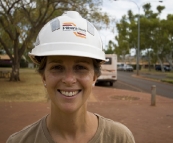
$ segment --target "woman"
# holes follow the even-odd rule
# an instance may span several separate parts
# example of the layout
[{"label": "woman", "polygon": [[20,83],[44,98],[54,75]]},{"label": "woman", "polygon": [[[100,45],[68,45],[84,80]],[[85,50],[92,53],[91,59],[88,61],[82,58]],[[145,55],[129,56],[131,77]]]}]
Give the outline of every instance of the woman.
[{"label": "woman", "polygon": [[41,76],[51,102],[51,111],[49,115],[47,115],[35,123],[26,127],[21,131],[10,136],[7,143],[134,143],[134,138],[128,128],[121,124],[105,118],[99,115],[87,111],[87,100],[91,93],[98,76],[100,75],[100,67],[101,63],[105,62],[105,55],[102,48],[102,43],[98,33],[94,26],[85,19],[83,19],[76,11],[68,11],[61,16],[54,19],[49,22],[43,27],[38,36],[36,42],[35,47],[29,54],[32,60],[39,65],[38,71]]}]

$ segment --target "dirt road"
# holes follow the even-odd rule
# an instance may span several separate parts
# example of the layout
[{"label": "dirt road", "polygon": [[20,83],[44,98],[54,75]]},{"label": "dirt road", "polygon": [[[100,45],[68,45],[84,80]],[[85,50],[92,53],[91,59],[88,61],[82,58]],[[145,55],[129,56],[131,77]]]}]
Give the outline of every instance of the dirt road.
[{"label": "dirt road", "polygon": [[[139,92],[101,87],[95,87],[92,95],[89,100],[88,106],[88,110],[99,114],[105,117],[110,118],[116,121],[118,121],[126,125],[132,132],[134,136],[137,143],[173,143],[173,100],[163,97],[157,96],[156,105],[155,107],[150,106],[150,94]],[[25,126],[34,122],[46,114],[48,114],[50,111],[49,103],[21,103],[7,102],[9,103],[0,102],[0,111],[1,115],[0,122],[0,143],[4,143],[7,139],[9,135],[21,129]]]}]

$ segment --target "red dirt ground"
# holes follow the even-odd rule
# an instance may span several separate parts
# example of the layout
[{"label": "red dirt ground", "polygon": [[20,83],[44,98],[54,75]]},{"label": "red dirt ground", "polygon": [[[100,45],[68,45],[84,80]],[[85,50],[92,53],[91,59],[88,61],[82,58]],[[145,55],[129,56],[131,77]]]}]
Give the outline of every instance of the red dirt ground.
[{"label": "red dirt ground", "polygon": [[[88,110],[99,114],[103,116],[120,122],[126,125],[132,132],[134,136],[137,143],[173,143],[173,99],[168,99],[157,95],[156,106],[150,106],[150,101],[151,95],[149,94],[138,92],[108,88],[100,87],[95,87],[93,93],[93,94],[89,100],[88,106]],[[1,115],[0,122],[0,143],[5,143],[8,137],[13,133],[20,130],[27,125],[34,122],[46,114],[50,113],[49,103],[27,102],[20,103],[12,102],[0,102],[0,111]]]}]

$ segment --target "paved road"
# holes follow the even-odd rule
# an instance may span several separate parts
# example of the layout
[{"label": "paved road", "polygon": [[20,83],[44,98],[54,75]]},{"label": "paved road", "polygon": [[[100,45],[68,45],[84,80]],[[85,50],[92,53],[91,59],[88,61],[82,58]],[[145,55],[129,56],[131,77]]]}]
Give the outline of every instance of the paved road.
[{"label": "paved road", "polygon": [[173,98],[173,85],[171,84],[149,80],[142,78],[140,78],[132,75],[134,75],[134,73],[125,72],[121,71],[118,71],[118,81],[123,84],[125,84],[129,86],[134,90],[140,91],[143,92],[151,93],[151,87],[152,85],[156,85],[156,90],[158,95],[165,96],[163,97]]},{"label": "paved road", "polygon": [[140,78],[135,76],[134,77],[135,73],[128,72],[118,71],[118,79],[117,83],[114,84],[114,87],[117,88],[126,89],[138,91],[144,92],[151,93],[151,87],[152,85],[156,85],[156,90],[157,94],[165,97],[172,98],[173,98],[173,85],[171,84],[160,82],[155,81],[151,80],[146,80],[148,79]]}]

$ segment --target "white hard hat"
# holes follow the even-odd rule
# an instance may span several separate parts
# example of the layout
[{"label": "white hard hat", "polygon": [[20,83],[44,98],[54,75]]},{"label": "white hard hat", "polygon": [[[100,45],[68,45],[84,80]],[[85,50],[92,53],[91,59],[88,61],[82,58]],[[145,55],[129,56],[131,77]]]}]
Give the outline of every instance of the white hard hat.
[{"label": "white hard hat", "polygon": [[38,35],[36,41],[35,46],[29,54],[30,57],[35,63],[40,64],[40,61],[37,60],[39,59],[34,57],[36,57],[60,55],[69,56],[74,56],[87,57],[100,60],[101,61],[105,61],[105,54],[103,50],[102,42],[98,32],[94,26],[89,22],[85,19],[81,17],[81,16],[78,12],[74,11],[68,11],[63,14],[63,15],[56,18],[55,18],[47,23],[41,30]]}]

